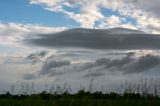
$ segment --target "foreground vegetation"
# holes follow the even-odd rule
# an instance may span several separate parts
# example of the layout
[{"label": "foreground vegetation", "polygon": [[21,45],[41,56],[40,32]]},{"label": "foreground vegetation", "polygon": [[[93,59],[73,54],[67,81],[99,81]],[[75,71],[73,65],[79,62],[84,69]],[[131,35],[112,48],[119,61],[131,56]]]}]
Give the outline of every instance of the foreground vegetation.
[{"label": "foreground vegetation", "polygon": [[52,86],[50,90],[45,89],[44,91],[38,93],[34,92],[34,90],[33,83],[31,87],[25,86],[27,87],[22,86],[22,88],[21,93],[14,93],[14,88],[12,85],[10,92],[1,93],[0,96],[0,106],[160,106],[160,86],[156,84],[151,81],[150,82],[144,81],[140,81],[143,82],[137,85],[133,85],[125,84],[126,87],[125,87],[123,91],[118,93],[112,92],[105,92],[93,90],[93,87],[92,82],[89,86],[89,90],[81,89],[75,93],[71,92],[71,88],[67,88],[67,84],[66,83],[64,87],[57,86],[55,90],[53,86]]},{"label": "foreground vegetation", "polygon": [[104,94],[101,92],[92,92],[94,93],[87,92],[83,91],[85,90],[80,90],[79,92],[75,94],[71,94],[67,92],[65,92],[62,94],[51,94],[44,91],[38,94],[24,95],[23,94],[19,95],[12,95],[8,92],[5,94],[1,94],[0,97],[0,106],[160,106],[160,97],[152,95],[152,94],[145,95],[145,96],[138,93],[125,93],[121,95],[116,93],[112,92],[108,94]]}]

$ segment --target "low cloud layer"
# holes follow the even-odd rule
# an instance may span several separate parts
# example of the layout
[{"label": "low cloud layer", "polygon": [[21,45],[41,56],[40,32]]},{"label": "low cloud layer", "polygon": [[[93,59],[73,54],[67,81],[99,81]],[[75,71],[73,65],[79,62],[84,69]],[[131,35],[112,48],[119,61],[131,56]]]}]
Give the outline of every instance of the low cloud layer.
[{"label": "low cloud layer", "polygon": [[145,33],[140,31],[127,29],[120,28],[116,28],[114,29],[107,29],[109,30],[101,29],[72,29],[68,30],[53,34],[41,35],[40,38],[34,39],[29,40],[29,43],[31,43],[35,45],[48,47],[67,48],[86,48],[90,49],[107,50],[125,50],[144,49],[160,49],[160,35],[156,35],[148,34]]},{"label": "low cloud layer", "polygon": [[46,56],[48,53],[47,51],[38,51],[33,53],[32,53],[26,57],[26,60],[30,60],[32,63],[33,64],[37,63],[42,61],[42,58]]},{"label": "low cloud layer", "polygon": [[[120,73],[124,75],[129,74],[138,74],[143,72],[147,72],[159,66],[160,66],[160,57],[158,56],[153,55],[149,54],[143,56],[137,57],[135,57],[135,53],[133,52],[129,52],[126,56],[120,59],[115,59],[101,58],[96,60],[92,62],[81,63],[71,64],[71,61],[65,60],[63,60],[59,61],[53,59],[55,58],[48,59],[44,62],[40,70],[37,74],[39,76],[44,76],[46,75],[51,77],[56,76],[54,77],[61,75],[61,76],[66,75],[70,75],[67,77],[70,77],[75,74],[81,76],[81,78],[84,77],[86,78],[91,77],[99,77],[104,76],[109,74],[107,73]],[[35,78],[37,77],[33,75],[25,75],[24,79]]]},{"label": "low cloud layer", "polygon": [[51,74],[50,75],[50,76],[53,75],[51,76],[62,74],[61,72],[57,72],[57,69],[55,68],[60,68],[65,66],[69,66],[71,63],[71,62],[67,60],[65,60],[61,61],[63,60],[59,61],[51,59],[49,59],[45,61],[43,65],[41,71],[40,69],[39,75]]},{"label": "low cloud layer", "polygon": [[103,58],[97,60],[93,63],[89,63],[85,64],[83,68],[81,69],[93,69],[95,67],[102,67],[101,70],[97,71],[94,72],[96,73],[91,73],[91,75],[95,76],[95,75],[99,74],[100,71],[104,72],[105,71],[112,71],[110,72],[114,71],[121,72],[124,74],[140,73],[146,71],[148,71],[160,65],[160,58],[159,56],[155,56],[150,54],[143,56],[139,57],[138,59],[131,56],[133,55],[129,54],[127,56],[121,59],[116,59],[114,60]]}]

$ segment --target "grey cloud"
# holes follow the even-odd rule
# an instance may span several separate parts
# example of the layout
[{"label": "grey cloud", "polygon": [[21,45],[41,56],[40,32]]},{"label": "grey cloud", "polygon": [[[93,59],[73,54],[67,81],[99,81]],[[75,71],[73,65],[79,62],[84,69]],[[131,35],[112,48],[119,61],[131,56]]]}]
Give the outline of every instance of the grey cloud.
[{"label": "grey cloud", "polygon": [[135,54],[133,52],[129,52],[126,57],[125,57],[121,59],[117,59],[113,60],[104,58],[97,59],[95,62],[91,63],[92,62],[86,63],[81,67],[82,71],[84,68],[85,70],[88,69],[95,67],[99,67],[102,66],[106,68],[106,69],[114,67],[118,67],[116,68],[121,67],[124,65],[128,64],[128,63],[133,61],[133,58],[130,58]]},{"label": "grey cloud", "polygon": [[41,51],[37,53],[37,55],[43,57],[47,55],[49,53],[46,51]]},{"label": "grey cloud", "polygon": [[149,0],[135,0],[135,4],[136,2],[135,6],[136,8],[144,10],[148,12],[148,13],[152,13],[152,15],[157,16],[159,19],[160,15],[159,16],[160,11],[159,13],[160,7],[159,8],[160,1],[158,0],[153,0],[155,1]]},{"label": "grey cloud", "polygon": [[147,26],[149,30],[150,29],[153,29],[158,32],[159,30],[160,32],[160,26],[157,26],[153,24],[151,24]]},{"label": "grey cloud", "polygon": [[84,65],[83,69],[88,69],[96,67],[101,67],[105,68],[100,70],[103,71],[108,70],[113,71],[118,71],[123,72],[123,74],[135,73],[139,73],[144,71],[148,71],[153,68],[155,68],[155,67],[160,65],[160,58],[159,56],[155,56],[150,54],[140,57],[137,59],[132,57],[132,54],[131,56],[130,54],[125,57],[119,60],[119,59],[112,60],[104,58],[99,59],[97,60],[93,63],[88,63]]},{"label": "grey cloud", "polygon": [[26,81],[27,80],[35,79],[37,77],[33,74],[24,74],[23,77]]},{"label": "grey cloud", "polygon": [[126,65],[134,60],[135,59],[131,58],[134,54],[135,53],[131,52],[127,54],[127,56],[120,60],[110,60],[106,67],[106,68],[115,67],[119,68],[125,65]]},{"label": "grey cloud", "polygon": [[50,61],[46,61],[44,65],[45,70],[46,69],[49,69],[55,67],[53,68],[60,67],[66,65],[70,65],[70,61],[64,61],[66,60],[62,61],[48,60]]},{"label": "grey cloud", "polygon": [[32,64],[34,64],[38,62],[39,62],[43,61],[41,59],[47,55],[49,53],[46,51],[38,51],[33,53],[32,53],[27,56],[26,58],[27,60],[31,60]]},{"label": "grey cloud", "polygon": [[38,62],[41,62],[40,56],[39,58],[38,56],[34,54],[31,54],[25,58],[28,60],[31,60],[32,64],[34,64]]},{"label": "grey cloud", "polygon": [[50,59],[49,59],[45,61],[39,74],[42,75],[48,74],[51,75],[57,74],[61,74],[61,72],[57,72],[57,69],[55,68],[59,68],[70,65],[71,63],[71,62],[67,60],[59,61],[54,60]]},{"label": "grey cloud", "polygon": [[83,76],[86,78],[91,77],[97,77],[104,76],[106,74],[104,72],[100,72],[96,71],[94,72],[89,73]]},{"label": "grey cloud", "polygon": [[37,76],[31,75],[26,75],[25,74],[24,79],[32,79],[39,76],[46,75],[50,77],[54,76],[65,75],[75,75],[72,73],[83,75],[81,76],[85,78],[90,77],[99,77],[107,75],[109,73],[114,73],[112,74],[119,72],[117,73],[128,74],[133,74],[149,71],[152,69],[153,69],[160,65],[160,57],[149,54],[136,58],[138,57],[133,57],[135,56],[133,52],[130,52],[124,57],[120,59],[112,59],[102,58],[95,60],[97,61],[85,63],[71,64],[71,62],[67,60],[63,60],[59,61],[52,59],[54,58],[48,59],[43,63],[43,64],[40,71],[38,71]]},{"label": "grey cloud", "polygon": [[79,28],[75,29],[72,29],[68,30],[53,34],[42,35],[41,34],[39,38],[33,39],[28,40],[28,42],[34,45],[41,46],[49,47],[66,48],[84,48],[102,50],[125,50],[144,49],[160,49],[160,36],[158,35],[147,34],[143,32],[135,30],[126,29],[120,28],[110,29],[106,30],[102,29],[84,29]]},{"label": "grey cloud", "polygon": [[60,70],[60,68],[62,68],[71,64],[70,61],[65,60],[61,61],[57,61],[52,59],[51,57],[51,59],[47,58],[47,59],[43,64],[40,70],[41,71],[36,72],[38,73],[25,74],[23,75],[23,79],[28,80],[30,80],[38,78],[43,75],[47,75],[51,77],[52,76],[56,76],[64,74],[64,70]]},{"label": "grey cloud", "polygon": [[136,53],[134,52],[125,52],[127,53],[124,52],[120,53],[122,52],[118,53],[116,52],[112,52],[110,53],[105,53],[108,55],[134,55]]},{"label": "grey cloud", "polygon": [[130,73],[130,72],[134,73],[146,71],[151,69],[159,65],[160,65],[160,57],[151,55],[152,54],[148,54],[148,55],[140,57],[141,58],[137,59],[139,60],[127,66],[128,67],[123,69],[127,70],[126,73]]}]

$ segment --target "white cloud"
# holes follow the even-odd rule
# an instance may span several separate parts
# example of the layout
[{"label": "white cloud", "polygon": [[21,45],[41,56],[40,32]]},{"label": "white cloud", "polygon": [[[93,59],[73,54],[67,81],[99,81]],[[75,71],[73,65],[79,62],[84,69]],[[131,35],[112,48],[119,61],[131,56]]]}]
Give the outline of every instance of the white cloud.
[{"label": "white cloud", "polygon": [[[81,27],[88,28],[102,28],[117,27],[121,27],[135,29],[139,29],[150,32],[155,33],[160,33],[159,28],[160,30],[159,7],[159,0],[131,0],[116,0],[30,0],[30,4],[41,5],[46,9],[53,12],[59,12],[63,13],[70,18],[79,23]],[[0,54],[1,52],[0,61],[0,67],[1,65],[0,74],[1,74],[0,81],[11,82],[22,80],[23,73],[27,74],[31,72],[31,75],[37,73],[37,70],[40,70],[42,63],[34,64],[28,63],[22,60],[27,57],[26,56],[34,51],[33,47],[29,47],[23,44],[21,41],[27,38],[32,38],[37,36],[34,36],[38,34],[53,33],[67,29],[64,27],[49,27],[38,25],[30,24],[10,23],[4,24],[6,23],[0,23]],[[97,59],[98,58],[108,57],[109,58],[120,57],[120,55],[112,55],[112,52],[107,54],[106,51],[100,51],[100,54],[96,51],[85,53],[78,53],[81,51],[77,51],[74,55],[73,51],[69,50],[69,54],[59,54],[57,55],[52,53],[53,56],[58,59],[70,59],[73,65],[79,64],[83,64]],[[63,76],[58,77],[62,83],[64,80],[75,84],[79,82],[78,84],[83,83],[87,85],[89,82],[89,77],[88,79],[82,78],[83,74],[90,73],[90,70],[84,72],[79,72],[79,74],[75,73],[70,73]],[[122,75],[118,73],[110,73],[100,79],[95,80],[100,84],[106,83],[106,80],[111,84],[115,82],[121,81],[121,79],[127,79],[134,80],[136,76],[140,78],[142,76],[133,75],[132,78],[128,75]],[[118,11],[121,15],[114,15],[106,16],[101,12],[101,8],[110,9],[114,11]],[[64,5],[70,8],[74,8],[79,9],[80,12],[77,13],[65,10]],[[130,22],[123,23],[123,21],[127,19],[127,17],[134,18],[136,23],[133,24]],[[44,78],[40,78],[38,79],[34,79],[41,83],[43,82],[45,84]],[[139,56],[137,52],[137,57],[142,55],[149,52],[148,51],[144,51],[139,54]],[[158,69],[154,71],[159,75]],[[101,22],[96,26],[96,21]],[[151,75],[146,72],[147,76]],[[69,67],[68,70],[69,70],[73,67]],[[115,53],[119,52],[117,51],[113,52]],[[151,77],[155,77],[153,74]],[[124,52],[122,50],[122,55]],[[48,77],[45,79],[49,79]],[[138,1],[136,2],[133,1]],[[144,76],[146,75],[141,75]]]},{"label": "white cloud", "polygon": [[43,5],[45,9],[52,11],[60,11],[58,10],[62,8],[63,7],[57,5],[63,1],[64,0],[31,0],[30,3],[33,4],[39,4]]},{"label": "white cloud", "polygon": [[29,47],[25,45],[24,45],[22,41],[25,39],[29,38],[33,38],[36,37],[37,33],[38,34],[53,33],[64,30],[65,29],[67,28],[63,27],[48,27],[39,25],[29,24],[12,23],[6,23],[8,24],[2,23],[0,23],[0,44],[1,48],[0,51],[4,52],[8,51],[15,52],[19,52],[19,50],[23,50],[21,52],[27,48]]},{"label": "white cloud", "polygon": [[160,5],[159,7],[160,1],[158,0],[137,0],[135,3],[136,8],[142,9],[140,8],[143,8],[146,12],[147,10],[147,13],[151,14],[153,17],[153,15],[157,17],[159,17],[160,15],[159,16],[160,10],[159,12],[160,8]]},{"label": "white cloud", "polygon": [[[0,68],[1,66],[0,73],[0,80],[4,82],[3,83],[11,85],[12,84],[14,84],[14,82],[19,81],[23,79],[22,77],[24,73],[32,73],[36,71],[40,67],[41,63],[34,65],[31,64],[31,62],[25,61],[26,56],[33,52],[35,49],[34,47],[30,46],[27,45],[23,43],[23,40],[36,37],[37,34],[42,34],[53,33],[67,29],[64,27],[49,27],[40,25],[30,24],[11,23],[0,23],[0,54],[1,52],[0,59]],[[36,48],[37,51],[37,49],[40,51],[44,48]],[[1,81],[0,84],[2,84]],[[43,54],[38,54],[41,55]]]},{"label": "white cloud", "polygon": [[[108,27],[118,27],[125,26],[125,27],[129,26],[129,28],[139,29],[144,30],[151,33],[160,33],[160,31],[156,29],[160,29],[160,18],[158,14],[159,14],[159,0],[153,0],[155,1],[147,0],[75,0],[77,1],[71,0],[30,0],[30,3],[33,4],[43,5],[45,9],[48,9],[49,11],[56,12],[61,12],[68,16],[70,18],[74,20],[79,23],[81,27],[88,28],[97,28],[96,24],[95,24],[98,20],[101,23],[100,28],[106,28],[106,24],[107,26]],[[110,17],[106,17],[101,11],[100,12],[101,8],[112,9],[112,11],[118,11],[120,14],[120,16],[116,16],[116,17],[120,17],[120,20],[116,20],[115,21],[112,16]],[[67,6],[71,8],[79,9],[80,11],[79,13],[75,13],[68,11],[63,8],[65,6]],[[124,24],[122,20],[126,18],[129,17],[135,19],[135,23],[133,25],[132,22],[125,23]],[[111,17],[113,20],[111,21],[106,21],[106,19],[110,20]],[[120,23],[117,23],[117,21],[120,21]]]}]

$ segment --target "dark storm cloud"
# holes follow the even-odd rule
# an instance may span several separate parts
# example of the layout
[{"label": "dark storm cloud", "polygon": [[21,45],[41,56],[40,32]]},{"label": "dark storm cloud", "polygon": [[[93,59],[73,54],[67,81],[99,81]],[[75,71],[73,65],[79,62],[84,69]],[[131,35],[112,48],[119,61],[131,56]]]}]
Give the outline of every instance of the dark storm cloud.
[{"label": "dark storm cloud", "polygon": [[78,28],[80,29],[72,29],[68,30],[53,34],[42,35],[41,34],[39,38],[29,40],[29,43],[39,46],[51,47],[66,48],[74,47],[77,48],[85,48],[103,50],[121,50],[140,49],[160,49],[160,35],[157,35],[147,34],[140,31],[127,29],[119,28],[105,30],[101,29],[82,29]]}]

